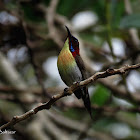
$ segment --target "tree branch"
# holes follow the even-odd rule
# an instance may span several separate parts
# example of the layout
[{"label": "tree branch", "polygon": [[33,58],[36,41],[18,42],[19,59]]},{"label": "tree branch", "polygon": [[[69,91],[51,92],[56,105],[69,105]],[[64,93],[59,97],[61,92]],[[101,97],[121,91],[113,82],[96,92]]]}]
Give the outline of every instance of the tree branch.
[{"label": "tree branch", "polygon": [[0,131],[1,130],[11,127],[9,126],[14,126],[16,123],[21,122],[21,121],[26,119],[40,111],[44,109],[45,109],[49,110],[54,103],[61,98],[65,96],[71,95],[72,93],[80,87],[83,87],[97,80],[97,79],[104,78],[105,78],[112,75],[121,74],[121,75],[126,73],[126,72],[131,70],[140,68],[140,63],[137,63],[139,64],[128,66],[130,65],[126,65],[118,69],[107,69],[106,71],[102,72],[98,72],[94,74],[94,75],[89,78],[85,80],[80,82],[81,83],[76,83],[70,86],[67,90],[66,92],[64,89],[64,91],[56,95],[52,96],[52,98],[46,103],[39,105],[33,109],[31,110],[30,110],[24,114],[23,115],[15,116],[7,123],[0,127]]}]

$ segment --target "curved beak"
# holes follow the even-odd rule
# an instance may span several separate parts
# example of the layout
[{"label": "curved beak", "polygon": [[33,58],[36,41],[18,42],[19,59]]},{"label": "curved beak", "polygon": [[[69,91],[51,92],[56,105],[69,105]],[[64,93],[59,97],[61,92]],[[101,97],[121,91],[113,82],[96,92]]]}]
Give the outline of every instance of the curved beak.
[{"label": "curved beak", "polygon": [[67,26],[65,26],[67,30],[69,38],[70,37],[72,36]]}]

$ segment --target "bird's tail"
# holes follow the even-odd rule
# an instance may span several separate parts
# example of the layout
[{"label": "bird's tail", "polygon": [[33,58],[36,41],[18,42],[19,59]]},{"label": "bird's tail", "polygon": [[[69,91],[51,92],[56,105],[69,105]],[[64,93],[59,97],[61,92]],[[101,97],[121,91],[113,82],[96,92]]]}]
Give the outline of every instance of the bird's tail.
[{"label": "bird's tail", "polygon": [[80,87],[79,89],[78,89],[75,91],[74,92],[75,96],[79,99],[81,99],[82,95],[82,92]]},{"label": "bird's tail", "polygon": [[91,104],[89,96],[88,89],[89,88],[85,87],[83,89],[82,99],[84,103],[85,108],[86,108],[89,113],[92,120],[93,120],[91,108]]},{"label": "bird's tail", "polygon": [[86,108],[89,113],[92,120],[93,120],[91,108],[91,104],[89,96],[88,89],[87,87],[82,87],[84,88],[80,88],[75,91],[74,92],[75,96],[79,99],[81,99],[81,97],[84,103],[85,108]]}]

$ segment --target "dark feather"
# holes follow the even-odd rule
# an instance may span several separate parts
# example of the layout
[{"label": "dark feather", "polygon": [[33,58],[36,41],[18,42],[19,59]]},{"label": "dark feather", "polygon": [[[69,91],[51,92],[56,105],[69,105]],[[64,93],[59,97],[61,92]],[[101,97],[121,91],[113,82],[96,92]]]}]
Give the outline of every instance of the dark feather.
[{"label": "dark feather", "polygon": [[[82,97],[82,99],[86,108],[89,113],[92,119],[91,108],[91,104],[89,96],[88,89],[87,87],[82,87],[84,88],[81,88],[77,90],[74,92],[75,94],[78,99]],[[82,80],[85,80],[87,78],[86,73],[86,72],[83,60],[82,59],[78,54],[75,58],[77,65],[79,68],[82,74]]]},{"label": "dark feather", "polygon": [[79,99],[83,98],[82,97],[82,90],[80,88],[75,91],[74,92],[75,96]]},{"label": "dark feather", "polygon": [[82,97],[82,99],[86,108],[89,113],[91,117],[92,120],[93,118],[92,117],[91,104],[89,96],[88,89],[87,87],[83,87],[84,93]]},{"label": "dark feather", "polygon": [[82,79],[85,80],[87,78],[86,73],[86,72],[83,60],[82,59],[80,56],[81,55],[76,55],[75,59],[78,67],[79,67],[80,70],[82,74]]}]

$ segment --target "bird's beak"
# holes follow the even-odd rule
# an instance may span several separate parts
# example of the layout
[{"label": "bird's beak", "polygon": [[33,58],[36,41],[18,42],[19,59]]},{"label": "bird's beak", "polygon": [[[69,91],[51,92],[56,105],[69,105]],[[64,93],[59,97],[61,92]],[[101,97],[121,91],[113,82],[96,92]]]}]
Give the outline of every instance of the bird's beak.
[{"label": "bird's beak", "polygon": [[67,30],[69,38],[70,37],[72,36],[67,26],[65,26]]}]

